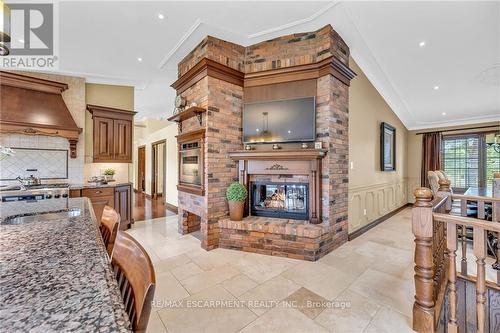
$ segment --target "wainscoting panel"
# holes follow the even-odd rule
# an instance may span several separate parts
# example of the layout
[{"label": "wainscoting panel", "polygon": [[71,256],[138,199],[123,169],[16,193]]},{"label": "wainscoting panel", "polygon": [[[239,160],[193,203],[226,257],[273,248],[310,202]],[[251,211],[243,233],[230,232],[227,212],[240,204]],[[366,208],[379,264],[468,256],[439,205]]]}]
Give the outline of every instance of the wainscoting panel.
[{"label": "wainscoting panel", "polygon": [[407,192],[408,199],[407,199],[409,203],[414,203],[415,199],[413,194],[416,188],[421,187],[421,182],[420,177],[409,177],[408,180],[408,184],[407,186],[408,190],[408,194]]},{"label": "wainscoting panel", "polygon": [[389,184],[389,183],[349,188],[349,204],[348,208],[349,220],[349,234],[365,226],[375,220],[407,204],[408,200],[408,182],[404,180],[398,183]]}]

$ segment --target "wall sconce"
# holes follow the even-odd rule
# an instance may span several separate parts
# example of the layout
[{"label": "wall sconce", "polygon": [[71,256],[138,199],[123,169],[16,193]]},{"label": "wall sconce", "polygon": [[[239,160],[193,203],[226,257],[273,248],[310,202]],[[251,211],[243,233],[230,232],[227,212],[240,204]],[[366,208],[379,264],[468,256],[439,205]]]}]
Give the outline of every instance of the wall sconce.
[{"label": "wall sconce", "polygon": [[9,48],[4,43],[10,43],[11,39],[10,34],[10,8],[1,0],[0,1],[0,56],[7,56],[10,52]]}]

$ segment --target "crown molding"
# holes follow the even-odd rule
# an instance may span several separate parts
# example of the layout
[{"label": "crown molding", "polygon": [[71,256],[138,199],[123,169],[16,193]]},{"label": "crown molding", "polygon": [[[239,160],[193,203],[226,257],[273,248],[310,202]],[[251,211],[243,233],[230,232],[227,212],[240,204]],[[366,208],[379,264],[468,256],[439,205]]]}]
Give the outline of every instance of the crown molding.
[{"label": "crown molding", "polygon": [[308,23],[314,20],[328,11],[340,3],[339,1],[334,1],[329,3],[325,6],[316,12],[309,16],[305,18],[288,23],[272,28],[267,29],[256,33],[251,34],[247,36],[248,39],[252,39],[260,37],[281,31]]},{"label": "crown molding", "polygon": [[477,124],[491,122],[498,122],[500,128],[500,116],[496,115],[491,116],[483,116],[467,118],[463,119],[446,121],[432,122],[424,123],[420,122],[416,125],[410,126],[406,128],[409,130],[422,130],[435,128],[439,128],[453,126],[457,126]]},{"label": "crown molding", "polygon": [[197,19],[196,19],[194,23],[186,32],[176,44],[164,57],[160,62],[157,67],[161,70],[171,58],[182,46],[191,36],[202,24],[202,20],[199,18]]}]

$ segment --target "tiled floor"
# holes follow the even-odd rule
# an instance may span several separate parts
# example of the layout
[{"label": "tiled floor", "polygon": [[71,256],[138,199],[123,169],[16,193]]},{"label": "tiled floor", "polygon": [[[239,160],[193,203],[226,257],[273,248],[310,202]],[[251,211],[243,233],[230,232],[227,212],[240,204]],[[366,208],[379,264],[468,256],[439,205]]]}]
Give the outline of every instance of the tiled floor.
[{"label": "tiled floor", "polygon": [[414,292],[413,281],[413,236],[411,232],[411,209],[406,209],[353,241],[346,244],[315,263],[222,249],[207,252],[200,248],[200,241],[191,235],[182,236],[177,233],[177,216],[172,216],[135,223],[130,233],[142,243],[149,253],[155,265],[157,282],[155,301],[147,332],[218,332],[393,332],[398,333],[411,332],[411,313]]}]

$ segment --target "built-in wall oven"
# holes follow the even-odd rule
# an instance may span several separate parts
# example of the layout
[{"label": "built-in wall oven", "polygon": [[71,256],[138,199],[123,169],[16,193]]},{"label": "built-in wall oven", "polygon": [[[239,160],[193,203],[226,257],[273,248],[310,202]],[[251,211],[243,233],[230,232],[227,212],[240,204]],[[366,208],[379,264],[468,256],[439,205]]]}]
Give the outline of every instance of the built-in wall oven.
[{"label": "built-in wall oven", "polygon": [[201,186],[202,182],[202,157],[201,144],[200,140],[196,140],[198,141],[193,141],[180,144],[180,183]]}]

